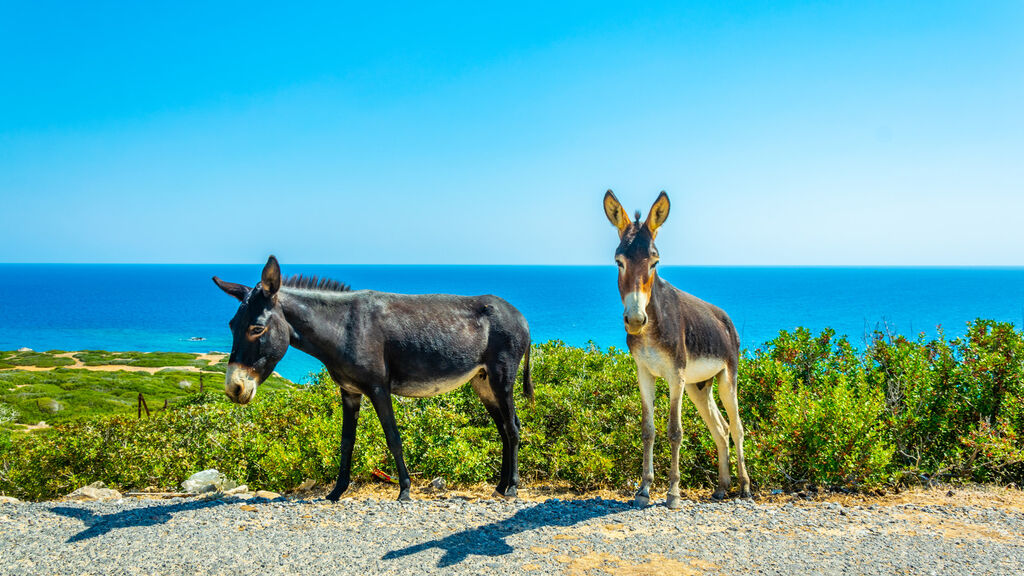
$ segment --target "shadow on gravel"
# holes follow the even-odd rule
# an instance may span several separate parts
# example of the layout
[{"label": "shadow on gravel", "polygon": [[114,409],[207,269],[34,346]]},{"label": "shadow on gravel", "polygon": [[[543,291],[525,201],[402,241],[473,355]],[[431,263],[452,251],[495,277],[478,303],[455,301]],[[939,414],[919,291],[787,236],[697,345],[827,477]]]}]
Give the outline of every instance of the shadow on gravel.
[{"label": "shadow on gravel", "polygon": [[549,526],[567,527],[596,518],[635,509],[631,503],[599,499],[564,501],[549,500],[521,510],[509,518],[457,533],[441,539],[434,540],[388,552],[383,556],[382,560],[394,560],[434,548],[445,550],[438,563],[438,567],[447,567],[463,562],[470,555],[494,557],[512,553],[515,549],[504,541],[506,537],[527,531]]},{"label": "shadow on gravel", "polygon": [[68,539],[67,543],[77,542],[101,536],[116,529],[152,526],[165,523],[171,519],[173,513],[189,510],[198,510],[225,504],[220,500],[204,500],[129,509],[109,514],[97,514],[89,509],[64,506],[59,506],[49,509],[53,513],[63,516],[80,520],[85,524],[86,529]]}]

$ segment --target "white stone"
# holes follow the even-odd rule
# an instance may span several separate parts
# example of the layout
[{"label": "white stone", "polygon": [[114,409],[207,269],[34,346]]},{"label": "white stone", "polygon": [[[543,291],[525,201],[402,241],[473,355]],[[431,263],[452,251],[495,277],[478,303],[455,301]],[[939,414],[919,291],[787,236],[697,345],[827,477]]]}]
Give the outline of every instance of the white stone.
[{"label": "white stone", "polygon": [[208,469],[194,474],[182,482],[182,488],[187,492],[198,494],[209,492],[224,491],[235,488],[237,484],[215,469]]}]

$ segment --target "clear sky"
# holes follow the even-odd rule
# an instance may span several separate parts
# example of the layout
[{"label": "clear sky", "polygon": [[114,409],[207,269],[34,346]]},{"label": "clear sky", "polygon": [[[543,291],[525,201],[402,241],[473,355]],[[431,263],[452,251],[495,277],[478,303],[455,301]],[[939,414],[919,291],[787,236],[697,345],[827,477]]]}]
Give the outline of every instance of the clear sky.
[{"label": "clear sky", "polygon": [[612,187],[629,211],[648,208],[662,188],[670,194],[673,209],[657,241],[665,265],[1024,265],[1024,1],[858,2],[526,2],[486,8],[477,3],[229,3],[187,2],[0,2],[0,262],[260,262],[272,251],[285,263],[395,263],[610,264],[618,238],[600,209],[603,192]]}]

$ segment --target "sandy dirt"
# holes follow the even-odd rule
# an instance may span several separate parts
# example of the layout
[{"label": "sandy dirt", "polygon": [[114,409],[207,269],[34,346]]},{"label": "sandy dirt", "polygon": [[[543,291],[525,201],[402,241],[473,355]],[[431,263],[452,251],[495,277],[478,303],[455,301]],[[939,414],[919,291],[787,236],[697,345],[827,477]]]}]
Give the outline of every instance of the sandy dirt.
[{"label": "sandy dirt", "polygon": [[[879,494],[858,493],[852,494],[820,492],[803,497],[793,493],[772,494],[768,492],[755,493],[754,499],[759,505],[784,506],[791,503],[797,506],[829,502],[848,507],[863,506],[895,507],[910,504],[918,505],[971,506],[1003,510],[1009,512],[1024,513],[1024,491],[1013,487],[979,485],[961,486],[942,485],[929,488],[917,487]],[[530,502],[539,502],[554,498],[565,500],[579,500],[599,497],[609,500],[627,501],[632,499],[632,492],[609,490],[576,491],[566,486],[544,484],[531,486],[527,483],[519,492],[519,499]],[[429,482],[415,479],[412,488],[412,498],[433,498],[439,495],[464,498],[470,501],[494,499],[492,485],[483,484],[440,491],[431,490]],[[374,481],[353,484],[343,497],[361,500],[396,500],[398,493],[397,485]],[[682,499],[698,502],[711,502],[711,489],[682,489]],[[333,485],[320,485],[310,490],[311,496],[324,496]],[[654,492],[651,500],[664,497],[664,493]]]}]

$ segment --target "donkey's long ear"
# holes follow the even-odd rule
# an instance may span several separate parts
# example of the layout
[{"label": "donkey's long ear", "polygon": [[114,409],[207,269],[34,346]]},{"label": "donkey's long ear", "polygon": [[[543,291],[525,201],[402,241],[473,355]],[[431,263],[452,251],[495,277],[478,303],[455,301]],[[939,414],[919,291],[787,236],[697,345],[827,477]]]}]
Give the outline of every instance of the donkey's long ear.
[{"label": "donkey's long ear", "polygon": [[603,203],[605,212],[608,219],[618,230],[621,238],[623,233],[630,223],[628,214],[621,205],[611,190],[608,190],[605,195]]},{"label": "donkey's long ear", "polygon": [[240,301],[243,301],[250,290],[250,288],[240,284],[223,281],[216,276],[213,276],[213,280],[216,285],[226,293],[234,297]]},{"label": "donkey's long ear", "polygon": [[264,295],[268,297],[273,297],[279,291],[281,284],[281,274],[279,264],[275,257],[271,254],[262,272],[261,283],[261,287]]},{"label": "donkey's long ear", "polygon": [[664,223],[668,216],[670,208],[670,203],[666,193],[662,191],[652,206],[646,220],[645,224],[649,229],[652,235],[656,235],[657,229]]}]

